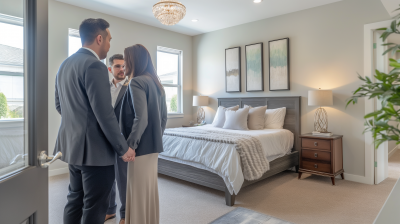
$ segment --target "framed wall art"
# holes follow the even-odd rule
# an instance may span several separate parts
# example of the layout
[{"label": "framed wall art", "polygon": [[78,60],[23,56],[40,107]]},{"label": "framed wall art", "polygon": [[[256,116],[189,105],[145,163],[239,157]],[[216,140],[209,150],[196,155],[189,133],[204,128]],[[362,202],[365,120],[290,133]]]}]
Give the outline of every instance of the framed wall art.
[{"label": "framed wall art", "polygon": [[289,76],[290,72],[289,55],[289,38],[285,38],[276,40],[269,41],[269,87],[270,91],[290,90],[290,83]]},{"label": "framed wall art", "polygon": [[245,46],[246,66],[246,92],[264,91],[264,83],[263,60],[263,43],[257,43],[253,44],[247,45]]},{"label": "framed wall art", "polygon": [[233,48],[229,48],[225,50],[225,64],[226,92],[230,93],[231,92],[241,92],[241,48],[239,47],[235,47]]}]

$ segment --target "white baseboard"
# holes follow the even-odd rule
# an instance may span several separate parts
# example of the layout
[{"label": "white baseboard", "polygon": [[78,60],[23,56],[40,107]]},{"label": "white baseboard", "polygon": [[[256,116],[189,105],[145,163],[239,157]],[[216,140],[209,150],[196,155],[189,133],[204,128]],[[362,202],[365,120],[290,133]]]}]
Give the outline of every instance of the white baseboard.
[{"label": "white baseboard", "polygon": [[[371,183],[369,179],[364,176],[357,175],[345,173],[344,172],[344,176],[345,180],[361,183],[366,184],[372,185],[375,183]],[[341,176],[339,175],[337,176],[336,177],[336,178],[341,179]]]},{"label": "white baseboard", "polygon": [[64,168],[55,169],[51,170],[49,170],[49,177],[52,176],[54,176],[64,174],[69,172],[69,168],[68,167],[64,167]]},{"label": "white baseboard", "polygon": [[397,151],[399,147],[397,146],[391,150],[388,154],[389,159],[396,151]]}]

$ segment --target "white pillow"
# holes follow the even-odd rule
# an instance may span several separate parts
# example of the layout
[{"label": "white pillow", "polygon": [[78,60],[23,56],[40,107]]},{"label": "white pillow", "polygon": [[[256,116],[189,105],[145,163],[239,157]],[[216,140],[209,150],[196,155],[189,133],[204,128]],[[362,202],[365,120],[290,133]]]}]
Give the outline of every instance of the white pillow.
[{"label": "white pillow", "polygon": [[237,105],[233,107],[226,108],[222,106],[219,106],[216,114],[212,124],[214,127],[218,127],[222,128],[225,122],[225,111],[230,110],[231,110],[235,111],[239,109],[239,105]]},{"label": "white pillow", "polygon": [[264,129],[265,123],[265,113],[267,109],[267,106],[262,106],[253,108],[253,107],[246,105],[243,107],[248,107],[250,108],[248,116],[248,128],[251,130],[260,130]]},{"label": "white pillow", "polygon": [[264,128],[267,129],[283,129],[284,121],[286,113],[286,109],[284,106],[283,108],[271,109],[267,109],[265,113],[265,124]]},{"label": "white pillow", "polygon": [[243,130],[248,130],[247,121],[250,108],[248,107],[240,109],[239,109],[235,111],[229,110],[228,109],[225,113],[225,123],[223,127],[224,129]]}]

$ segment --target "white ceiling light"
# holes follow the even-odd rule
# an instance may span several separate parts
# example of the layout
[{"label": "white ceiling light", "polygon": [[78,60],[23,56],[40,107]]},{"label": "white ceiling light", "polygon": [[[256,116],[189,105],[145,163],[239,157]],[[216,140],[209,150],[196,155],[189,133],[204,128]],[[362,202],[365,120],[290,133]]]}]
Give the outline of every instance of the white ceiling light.
[{"label": "white ceiling light", "polygon": [[183,19],[186,13],[186,8],[183,4],[176,0],[161,0],[153,6],[153,13],[154,15],[162,24],[170,26],[177,24],[179,21]]},{"label": "white ceiling light", "polygon": [[254,3],[261,3],[263,1],[261,0],[253,0]]},{"label": "white ceiling light", "polygon": [[192,22],[198,22],[198,19],[193,19]]}]

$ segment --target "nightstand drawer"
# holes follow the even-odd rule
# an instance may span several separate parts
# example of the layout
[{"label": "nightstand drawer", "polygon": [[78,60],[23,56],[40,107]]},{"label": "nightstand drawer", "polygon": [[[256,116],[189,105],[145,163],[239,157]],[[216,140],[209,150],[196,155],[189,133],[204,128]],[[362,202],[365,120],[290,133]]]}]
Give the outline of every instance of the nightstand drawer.
[{"label": "nightstand drawer", "polygon": [[302,161],[301,168],[309,170],[314,170],[314,171],[330,173],[330,166],[332,165],[328,164],[319,162],[307,161]]},{"label": "nightstand drawer", "polygon": [[331,150],[331,142],[330,140],[312,139],[306,138],[302,138],[302,148],[308,148],[324,150]]},{"label": "nightstand drawer", "polygon": [[331,153],[329,152],[318,151],[314,150],[310,150],[302,149],[302,158],[313,159],[317,160],[321,160],[329,162],[331,161]]}]

